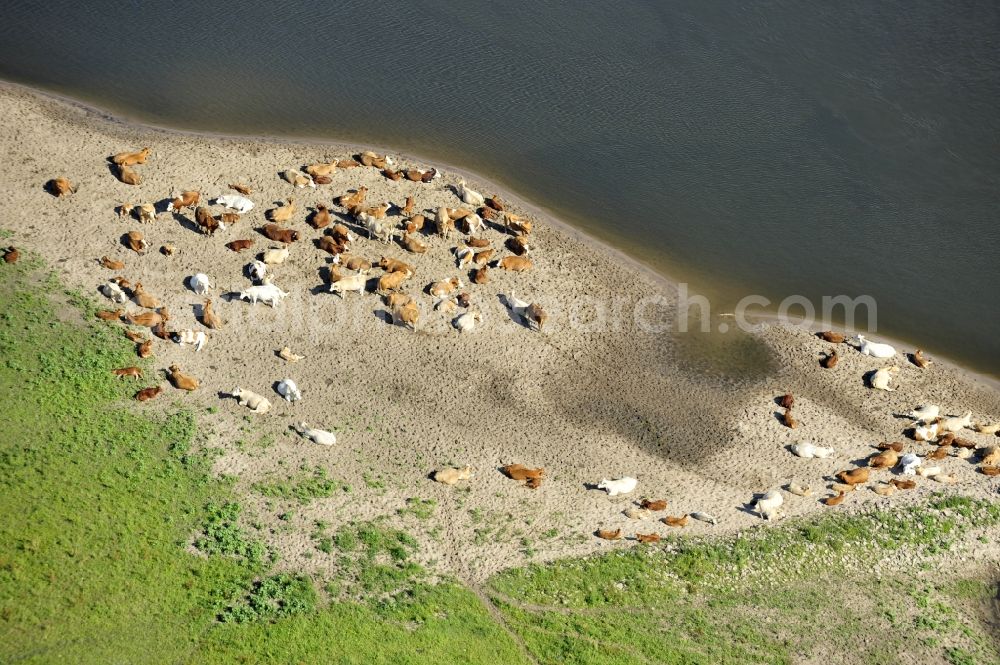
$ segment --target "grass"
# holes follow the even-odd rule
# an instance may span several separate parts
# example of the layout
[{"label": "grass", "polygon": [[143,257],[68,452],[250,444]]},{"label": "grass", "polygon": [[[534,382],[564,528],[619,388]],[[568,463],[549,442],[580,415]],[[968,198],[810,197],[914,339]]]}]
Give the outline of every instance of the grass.
[{"label": "grass", "polygon": [[384,481],[381,477],[377,477],[366,471],[363,475],[363,481],[367,488],[375,490],[384,490],[386,486]]},{"label": "grass", "polygon": [[438,503],[433,499],[423,499],[415,497],[406,498],[406,504],[405,508],[398,509],[397,514],[401,516],[412,516],[421,520],[426,520],[432,517]]},{"label": "grass", "polygon": [[404,531],[387,527],[377,520],[343,526],[332,538],[332,544],[340,552],[341,573],[353,582],[355,587],[363,593],[354,593],[355,600],[365,597],[381,600],[390,597],[411,594],[416,587],[425,581],[425,570],[411,559],[419,548],[417,541]]},{"label": "grass", "polygon": [[273,621],[301,614],[308,614],[316,611],[318,596],[310,579],[300,576],[284,573],[264,578],[255,582],[247,595],[225,609],[219,617],[220,621],[242,623],[257,621]]},{"label": "grass", "polygon": [[445,583],[419,587],[403,601],[381,605],[341,602],[309,615],[299,614],[274,622],[220,625],[207,636],[192,663],[216,662],[263,663],[454,663],[521,663],[525,661],[511,644],[510,639],[483,610],[479,599],[458,585]]},{"label": "grass", "polygon": [[0,661],[139,661],[156,652],[165,660],[183,659],[212,620],[214,598],[249,583],[253,571],[223,557],[199,558],[184,553],[184,548],[204,519],[204,506],[224,489],[205,478],[206,460],[189,452],[196,425],[188,413],[179,413],[162,419],[142,416],[125,401],[136,388],[112,376],[110,369],[136,363],[130,346],[101,325],[60,323],[48,293],[67,299],[47,277],[20,263],[0,269],[0,394],[5,396],[0,418],[0,477],[4,478],[0,508]]},{"label": "grass", "polygon": [[[540,663],[787,663],[809,658],[834,662],[943,661],[962,664],[999,662],[1000,652],[987,620],[997,581],[921,571],[950,557],[960,542],[995,539],[1000,505],[943,493],[914,508],[795,521],[726,538],[671,538],[660,544],[506,571],[486,584],[494,616],[472,590],[451,581],[431,582],[434,572],[418,564],[419,542],[384,519],[352,524],[309,523],[317,550],[335,561],[336,572],[320,578],[276,569],[264,546],[243,527],[260,516],[243,514],[232,481],[209,474],[216,451],[205,447],[192,414],[162,401],[140,406],[128,399],[136,387],[111,376],[110,369],[136,362],[130,346],[109,326],[89,322],[93,306],[78,295],[65,292],[31,260],[0,269],[0,473],[0,662],[369,663],[525,663],[522,648]],[[302,504],[345,490],[323,470],[306,468],[289,477],[258,484],[254,490],[270,498]],[[434,502],[414,498],[400,511],[404,520],[436,518]],[[480,510],[468,512],[482,539],[498,537]],[[522,548],[535,547],[525,534],[515,533]],[[538,535],[540,542],[558,536],[552,530]]]},{"label": "grass", "polygon": [[306,504],[315,499],[332,497],[338,491],[348,492],[351,488],[344,483],[339,482],[329,478],[325,469],[317,466],[311,471],[280,481],[254,483],[252,489],[266,497],[287,500],[295,500],[302,504]]},{"label": "grass", "polygon": [[206,515],[202,528],[202,533],[194,540],[194,546],[207,555],[220,555],[241,558],[253,565],[258,565],[263,561],[265,549],[260,542],[247,538],[237,522],[241,509],[239,505],[233,502],[228,502],[221,505],[210,503],[206,508]]},{"label": "grass", "polygon": [[[493,578],[489,590],[511,626],[541,662],[791,662],[811,654],[841,663],[838,645],[850,644],[853,662],[892,662],[907,650],[918,649],[917,661],[930,654],[957,662],[992,663],[1000,657],[997,643],[965,604],[970,597],[984,601],[996,592],[996,584],[967,579],[947,587],[913,583],[917,562],[903,570],[874,574],[871,564],[895,552],[905,557],[938,557],[974,529],[1000,526],[1000,504],[954,495],[936,495],[925,506],[850,516],[841,514],[796,521],[727,538],[671,538],[661,547],[638,547],[598,557],[567,560],[508,571]],[[906,639],[916,635],[915,646]]]}]

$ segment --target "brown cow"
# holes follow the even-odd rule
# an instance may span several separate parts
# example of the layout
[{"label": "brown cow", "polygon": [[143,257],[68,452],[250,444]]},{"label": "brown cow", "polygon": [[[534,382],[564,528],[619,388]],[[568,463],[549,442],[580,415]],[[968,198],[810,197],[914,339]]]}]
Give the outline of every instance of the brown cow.
[{"label": "brown cow", "polygon": [[330,176],[335,170],[338,162],[334,161],[329,163],[317,163],[311,164],[305,167],[305,172],[314,178],[318,176]]},{"label": "brown cow", "polygon": [[125,268],[125,263],[121,261],[111,260],[108,256],[103,256],[100,260],[100,265],[105,268],[112,270],[121,270]]},{"label": "brown cow", "polygon": [[69,180],[64,177],[58,177],[48,181],[45,186],[47,191],[55,197],[63,197],[75,192],[76,188],[72,186]]},{"label": "brown cow", "polygon": [[326,235],[319,238],[317,246],[320,249],[334,255],[342,254],[347,248],[346,244],[338,241],[330,236]]},{"label": "brown cow", "polygon": [[378,266],[386,272],[404,272],[412,276],[415,272],[413,266],[398,260],[385,257],[381,257]]},{"label": "brown cow", "polygon": [[291,197],[289,197],[284,205],[278,207],[267,211],[266,215],[272,222],[281,223],[286,223],[291,219],[296,210],[295,200]]},{"label": "brown cow", "polygon": [[359,272],[368,272],[372,267],[372,263],[362,257],[341,254],[341,264],[348,269]]},{"label": "brown cow", "polygon": [[163,322],[163,318],[159,313],[153,312],[143,312],[136,314],[126,314],[125,319],[129,324],[152,328]]},{"label": "brown cow", "polygon": [[508,239],[506,243],[505,243],[508,249],[518,256],[522,256],[528,253],[529,249],[528,241],[526,236],[520,235]]},{"label": "brown cow", "polygon": [[207,299],[203,305],[202,310],[202,321],[205,326],[212,329],[219,329],[222,327],[223,323],[222,319],[213,311],[211,299]]},{"label": "brown cow", "polygon": [[337,204],[350,210],[351,209],[359,207],[363,204],[367,195],[368,188],[363,186],[358,188],[355,192],[342,195],[335,200]]},{"label": "brown cow", "polygon": [[381,276],[378,280],[377,292],[382,293],[387,291],[399,289],[402,285],[410,276],[408,273],[400,271],[398,272],[388,272]]},{"label": "brown cow", "polygon": [[353,241],[353,236],[347,226],[339,223],[334,225],[331,229],[327,230],[325,234],[330,236],[340,243],[347,243]]},{"label": "brown cow", "polygon": [[151,149],[147,147],[135,152],[124,152],[115,154],[111,157],[111,161],[115,164],[121,166],[130,166],[138,164],[144,164],[151,153]]},{"label": "brown cow", "polygon": [[824,331],[816,333],[816,336],[827,342],[837,344],[845,342],[846,336],[842,333],[831,331]]},{"label": "brown cow", "polygon": [[201,232],[208,235],[213,235],[218,228],[220,224],[219,220],[212,216],[208,209],[202,206],[198,206],[195,210],[195,218]]},{"label": "brown cow", "polygon": [[404,227],[405,233],[414,233],[423,229],[426,219],[424,215],[420,214],[416,214],[408,219]]},{"label": "brown cow", "polygon": [[142,402],[150,400],[156,397],[164,391],[161,385],[140,390],[135,395],[135,400]]},{"label": "brown cow", "polygon": [[144,288],[141,282],[137,282],[133,290],[132,297],[133,301],[140,306],[149,309],[155,309],[161,307],[162,303],[154,296],[148,293]]},{"label": "brown cow", "polygon": [[522,481],[534,478],[543,478],[545,474],[544,468],[538,468],[532,469],[520,464],[510,464],[502,467],[501,470],[508,478],[519,481]]},{"label": "brown cow", "polygon": [[133,169],[127,166],[117,166],[114,170],[115,177],[122,183],[130,185],[139,185],[141,182],[141,176]]},{"label": "brown cow", "polygon": [[486,239],[482,238],[476,238],[471,236],[465,239],[465,243],[468,247],[479,248],[484,248],[489,247],[490,241]]},{"label": "brown cow", "polygon": [[288,244],[297,241],[299,235],[297,231],[285,229],[273,223],[267,224],[262,228],[261,233],[271,240]]},{"label": "brown cow", "polygon": [[133,251],[140,254],[144,253],[148,246],[147,242],[144,238],[142,233],[138,231],[131,231],[126,234],[126,245]]},{"label": "brown cow", "polygon": [[516,272],[523,272],[533,268],[533,263],[529,258],[522,256],[506,256],[494,263],[494,267],[499,267],[505,270]]},{"label": "brown cow", "polygon": [[331,216],[329,210],[326,206],[320,204],[316,206],[316,210],[310,218],[308,223],[315,229],[323,229],[331,223]]},{"label": "brown cow", "polygon": [[196,191],[185,191],[173,198],[170,202],[167,209],[169,211],[178,211],[188,206],[188,208],[197,206],[200,201],[200,192]]},{"label": "brown cow", "polygon": [[253,239],[238,239],[225,244],[228,249],[238,253],[244,250],[249,249],[253,246]]},{"label": "brown cow", "polygon": [[411,253],[415,253],[420,254],[428,252],[428,246],[417,238],[412,236],[407,233],[402,236],[399,241],[402,247]]},{"label": "brown cow", "polygon": [[192,376],[188,375],[182,373],[177,365],[170,365],[168,372],[168,377],[174,387],[181,390],[192,391],[198,388],[200,384],[199,380]]}]

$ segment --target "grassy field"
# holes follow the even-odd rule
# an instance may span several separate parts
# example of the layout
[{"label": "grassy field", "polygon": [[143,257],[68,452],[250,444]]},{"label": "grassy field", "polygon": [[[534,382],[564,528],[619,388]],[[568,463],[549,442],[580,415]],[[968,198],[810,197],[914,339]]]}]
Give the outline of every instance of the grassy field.
[{"label": "grassy field", "polygon": [[911,653],[917,661],[946,659],[950,662],[1000,663],[996,608],[989,605],[997,593],[997,583],[962,576],[977,569],[973,563],[938,570],[941,557],[974,529],[995,533],[1000,520],[1000,505],[956,497],[935,497],[928,506],[859,516],[832,516],[755,531],[728,539],[677,539],[660,548],[642,547],[605,556],[509,571],[495,578],[490,587],[510,624],[539,658],[547,662],[655,662],[660,663],[799,662],[806,653],[826,662],[879,663],[896,662],[903,653]]},{"label": "grassy field", "polygon": [[[379,522],[313,525],[316,549],[337,554],[339,575],[324,580],[277,570],[265,543],[255,540],[231,483],[211,477],[212,450],[200,439],[195,416],[167,399],[140,406],[129,400],[137,385],[111,376],[110,369],[137,363],[130,345],[112,327],[92,322],[90,304],[59,286],[37,263],[25,259],[15,266],[0,265],[0,626],[0,662],[341,663],[674,663],[895,662],[907,653],[920,662],[998,663],[996,584],[983,561],[950,562],[960,544],[987,545],[997,540],[1000,505],[943,495],[916,509],[830,517],[718,539],[679,539],[596,557],[508,571],[477,590],[450,581],[436,582],[413,560],[418,541]],[[257,485],[255,493],[305,504],[346,489],[313,469],[298,476]],[[419,519],[433,519],[435,505],[416,499],[406,509]]]}]

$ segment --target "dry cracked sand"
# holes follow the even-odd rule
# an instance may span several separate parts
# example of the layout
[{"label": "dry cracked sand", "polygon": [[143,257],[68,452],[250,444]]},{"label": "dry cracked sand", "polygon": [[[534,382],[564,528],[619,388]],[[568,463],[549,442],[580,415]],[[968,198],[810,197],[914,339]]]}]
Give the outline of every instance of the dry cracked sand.
[{"label": "dry cracked sand", "polygon": [[[318,552],[310,535],[317,519],[333,525],[382,516],[419,537],[422,558],[440,571],[474,583],[510,565],[633,546],[633,541],[605,542],[592,536],[596,528],[623,528],[626,533],[672,531],[654,518],[633,522],[622,513],[639,498],[667,499],[669,516],[699,511],[718,516],[717,526],[691,520],[685,534],[726,533],[763,524],[745,505],[756,495],[795,480],[816,490],[812,498],[785,495],[784,516],[908,502],[946,486],[918,477],[918,489],[885,498],[861,488],[836,509],[822,506],[831,475],[870,455],[879,441],[906,441],[908,449],[922,453],[931,447],[902,437],[907,420],[895,415],[931,401],[951,415],[971,411],[975,420],[1000,420],[1000,393],[993,384],[944,362],[921,371],[900,355],[888,362],[864,356],[843,344],[837,368],[821,370],[818,353],[831,347],[804,329],[767,324],[755,333],[726,336],[649,332],[648,327],[675,320],[675,286],[504,194],[512,209],[535,218],[533,270],[522,274],[493,270],[488,284],[471,285],[450,251],[458,242],[427,235],[430,252],[417,256],[359,235],[350,252],[374,260],[384,255],[413,263],[417,275],[404,286],[423,311],[417,332],[387,323],[381,299],[374,294],[328,294],[322,276],[332,258],[313,244],[322,233],[304,223],[309,209],[321,202],[346,221],[334,198],[362,185],[369,187],[368,201],[401,203],[411,194],[419,211],[459,205],[454,170],[428,184],[386,180],[376,168],[337,169],[328,185],[297,190],[278,176],[280,171],[357,153],[357,147],[197,135],[131,125],[82,107],[10,85],[0,89],[3,192],[0,202],[0,227],[14,233],[8,242],[39,254],[67,285],[112,308],[96,289],[115,273],[142,284],[171,309],[171,330],[202,329],[195,316],[203,299],[187,288],[186,279],[198,271],[211,275],[215,310],[226,322],[201,351],[156,339],[153,365],[159,374],[141,385],[166,385],[167,395],[135,408],[160,411],[182,405],[197,411],[202,444],[223,449],[215,470],[234,476],[250,521],[261,522],[284,567],[321,573],[336,566],[335,555]],[[214,199],[233,181],[251,185],[256,207],[235,225],[210,237],[195,232],[191,214],[161,214],[153,224],[118,218],[119,203],[159,202],[176,190],[197,190]],[[300,209],[287,226],[302,234],[284,265],[274,267],[275,282],[291,295],[276,309],[225,297],[250,285],[243,269],[259,251],[276,245],[257,233],[267,209],[293,195]],[[352,490],[302,505],[266,499],[250,487],[256,482],[285,478],[320,466]],[[461,276],[484,322],[471,334],[459,334],[422,290],[430,281]],[[1000,479],[984,477],[971,462],[951,456],[938,464],[959,478],[953,487],[968,495],[996,497]],[[122,185],[109,171],[107,155],[151,146],[139,186]],[[543,333],[529,330],[507,312],[500,297],[511,293],[544,306],[551,317]],[[547,469],[542,487],[532,491],[500,474],[497,467],[514,462]],[[453,488],[432,482],[427,475],[445,464],[473,465],[477,475]],[[866,388],[864,374],[892,363],[901,367],[895,393]],[[258,416],[225,395],[238,386],[266,395],[274,407]],[[338,444],[330,448],[307,442],[289,429],[297,421],[337,432]],[[837,449],[832,460],[794,458],[785,446],[806,440]],[[193,394],[172,389],[161,372],[173,363],[202,381]],[[801,427],[791,431],[778,422],[775,396],[793,392]],[[611,498],[592,484],[625,475],[640,479],[636,492]],[[79,187],[75,194],[58,200],[42,189],[47,179],[64,175]],[[437,501],[430,519],[397,514],[410,497]],[[288,405],[273,389],[286,376],[298,382],[303,401]],[[140,257],[120,242],[130,230],[142,231],[151,249]],[[223,245],[241,237],[254,239],[253,250],[236,254]],[[306,359],[288,364],[275,354],[285,344]],[[504,235],[492,228],[483,233],[502,256]],[[97,264],[106,255],[127,265],[114,273]],[[400,167],[434,165],[402,155],[392,155]],[[490,196],[496,188],[467,174],[472,187]],[[999,439],[966,430],[963,435],[985,446]],[[170,258],[155,250],[166,242],[178,247]]]}]

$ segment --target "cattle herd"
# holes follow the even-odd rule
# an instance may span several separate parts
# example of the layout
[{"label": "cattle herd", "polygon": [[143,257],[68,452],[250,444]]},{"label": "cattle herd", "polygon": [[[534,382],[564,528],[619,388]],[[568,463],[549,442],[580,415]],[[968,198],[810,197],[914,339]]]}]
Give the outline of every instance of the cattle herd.
[{"label": "cattle herd", "polygon": [[[775,519],[780,514],[786,496],[811,497],[823,505],[833,507],[843,504],[851,493],[866,488],[880,497],[889,497],[896,492],[916,489],[919,479],[947,485],[959,482],[959,473],[945,471],[940,463],[951,457],[953,469],[974,467],[984,477],[1000,477],[1000,446],[993,444],[980,445],[961,434],[967,429],[994,438],[1000,433],[1000,422],[973,422],[971,412],[947,417],[938,405],[926,404],[903,414],[894,414],[909,420],[899,438],[904,440],[877,444],[865,460],[849,468],[844,468],[823,480],[828,490],[825,496],[794,480],[783,486],[756,496],[744,508],[765,520]],[[835,345],[819,362],[821,368],[833,370],[837,364],[828,360],[839,356],[838,346],[842,345],[874,359],[889,360],[898,356],[892,345],[870,342],[861,334],[850,340],[841,332],[825,331],[816,334],[821,340]],[[806,440],[787,446],[793,456],[805,459],[834,459],[836,450]],[[785,428],[806,430],[808,426],[793,416],[794,396],[786,392],[773,400],[782,410],[775,413],[776,419]],[[666,500],[643,499],[623,511],[631,520],[646,520],[669,506]],[[898,366],[872,368],[867,375],[867,385],[872,390],[894,390],[888,384],[899,372]],[[602,480],[595,488],[604,490],[611,496],[630,493],[639,485],[636,478],[627,477],[614,480]],[[701,511],[679,515],[662,517],[659,521],[670,527],[687,527],[688,517],[715,525],[718,519]],[[932,362],[918,349],[907,357],[920,370],[927,371]],[[624,536],[622,528],[595,530],[596,537],[607,540],[621,540]],[[645,543],[660,541],[660,534],[635,531],[634,540]]]},{"label": "cattle herd", "polygon": [[[265,213],[267,222],[255,231],[276,246],[264,247],[245,269],[251,284],[235,295],[251,304],[278,306],[289,294],[274,283],[274,270],[288,259],[291,246],[300,240],[300,231],[291,227],[298,217],[323,234],[315,239],[315,249],[332,257],[328,273],[328,291],[341,296],[373,292],[382,298],[391,311],[391,322],[416,331],[425,313],[418,299],[404,292],[404,287],[416,274],[415,268],[404,261],[383,257],[376,261],[365,258],[357,248],[361,233],[370,241],[386,244],[394,242],[409,253],[428,253],[431,245],[420,237],[435,235],[447,242],[457,236],[453,249],[457,269],[466,271],[471,284],[486,284],[490,268],[522,273],[531,269],[532,222],[509,210],[499,196],[485,197],[461,180],[453,189],[457,206],[417,211],[413,195],[400,204],[367,201],[368,188],[362,186],[333,198],[329,204],[318,202],[308,216],[292,196]],[[121,220],[154,223],[161,214],[193,212],[192,228],[208,237],[234,226],[255,207],[248,184],[229,183],[230,192],[206,202],[199,191],[179,191],[158,202],[121,203],[116,210]],[[129,313],[122,308],[97,312],[99,318],[149,329],[153,337],[194,346],[199,352],[208,338],[203,330],[169,330],[170,310],[138,282],[134,284],[119,274],[100,286],[99,291],[116,305],[136,304],[141,310]],[[332,184],[334,171],[361,168],[376,168],[387,180],[429,184],[441,177],[435,169],[393,170],[393,159],[367,151],[349,158],[311,164],[279,174],[295,190]],[[450,317],[454,330],[470,333],[482,319],[461,276],[450,276],[425,285],[432,309]],[[138,169],[152,156],[150,148],[110,156],[111,173],[125,184],[138,185],[143,179]],[[530,329],[541,331],[548,317],[539,303],[528,303],[510,295],[507,299],[509,310]],[[139,255],[151,250],[141,230],[130,230],[121,238],[124,245]],[[186,285],[198,295],[207,295],[213,287],[212,278],[204,272],[189,276]],[[70,196],[77,190],[67,178],[58,176],[44,185],[54,197]],[[220,329],[224,324],[207,297],[202,306],[201,323],[208,329]],[[237,254],[255,248],[255,236],[228,241],[224,246]],[[166,374],[177,389],[196,390],[197,380],[185,381],[179,369]],[[151,340],[127,329],[141,357],[149,357]],[[124,272],[126,263],[103,256],[98,263],[111,271]],[[151,389],[138,392],[135,398],[148,401],[162,392]],[[494,241],[511,252],[495,259]],[[165,243],[158,252],[171,257],[177,248]],[[9,249],[7,262],[16,261],[16,248]],[[377,278],[369,275],[374,268],[383,271]],[[297,357],[288,350],[287,361]],[[256,408],[268,402],[263,397]]]}]

